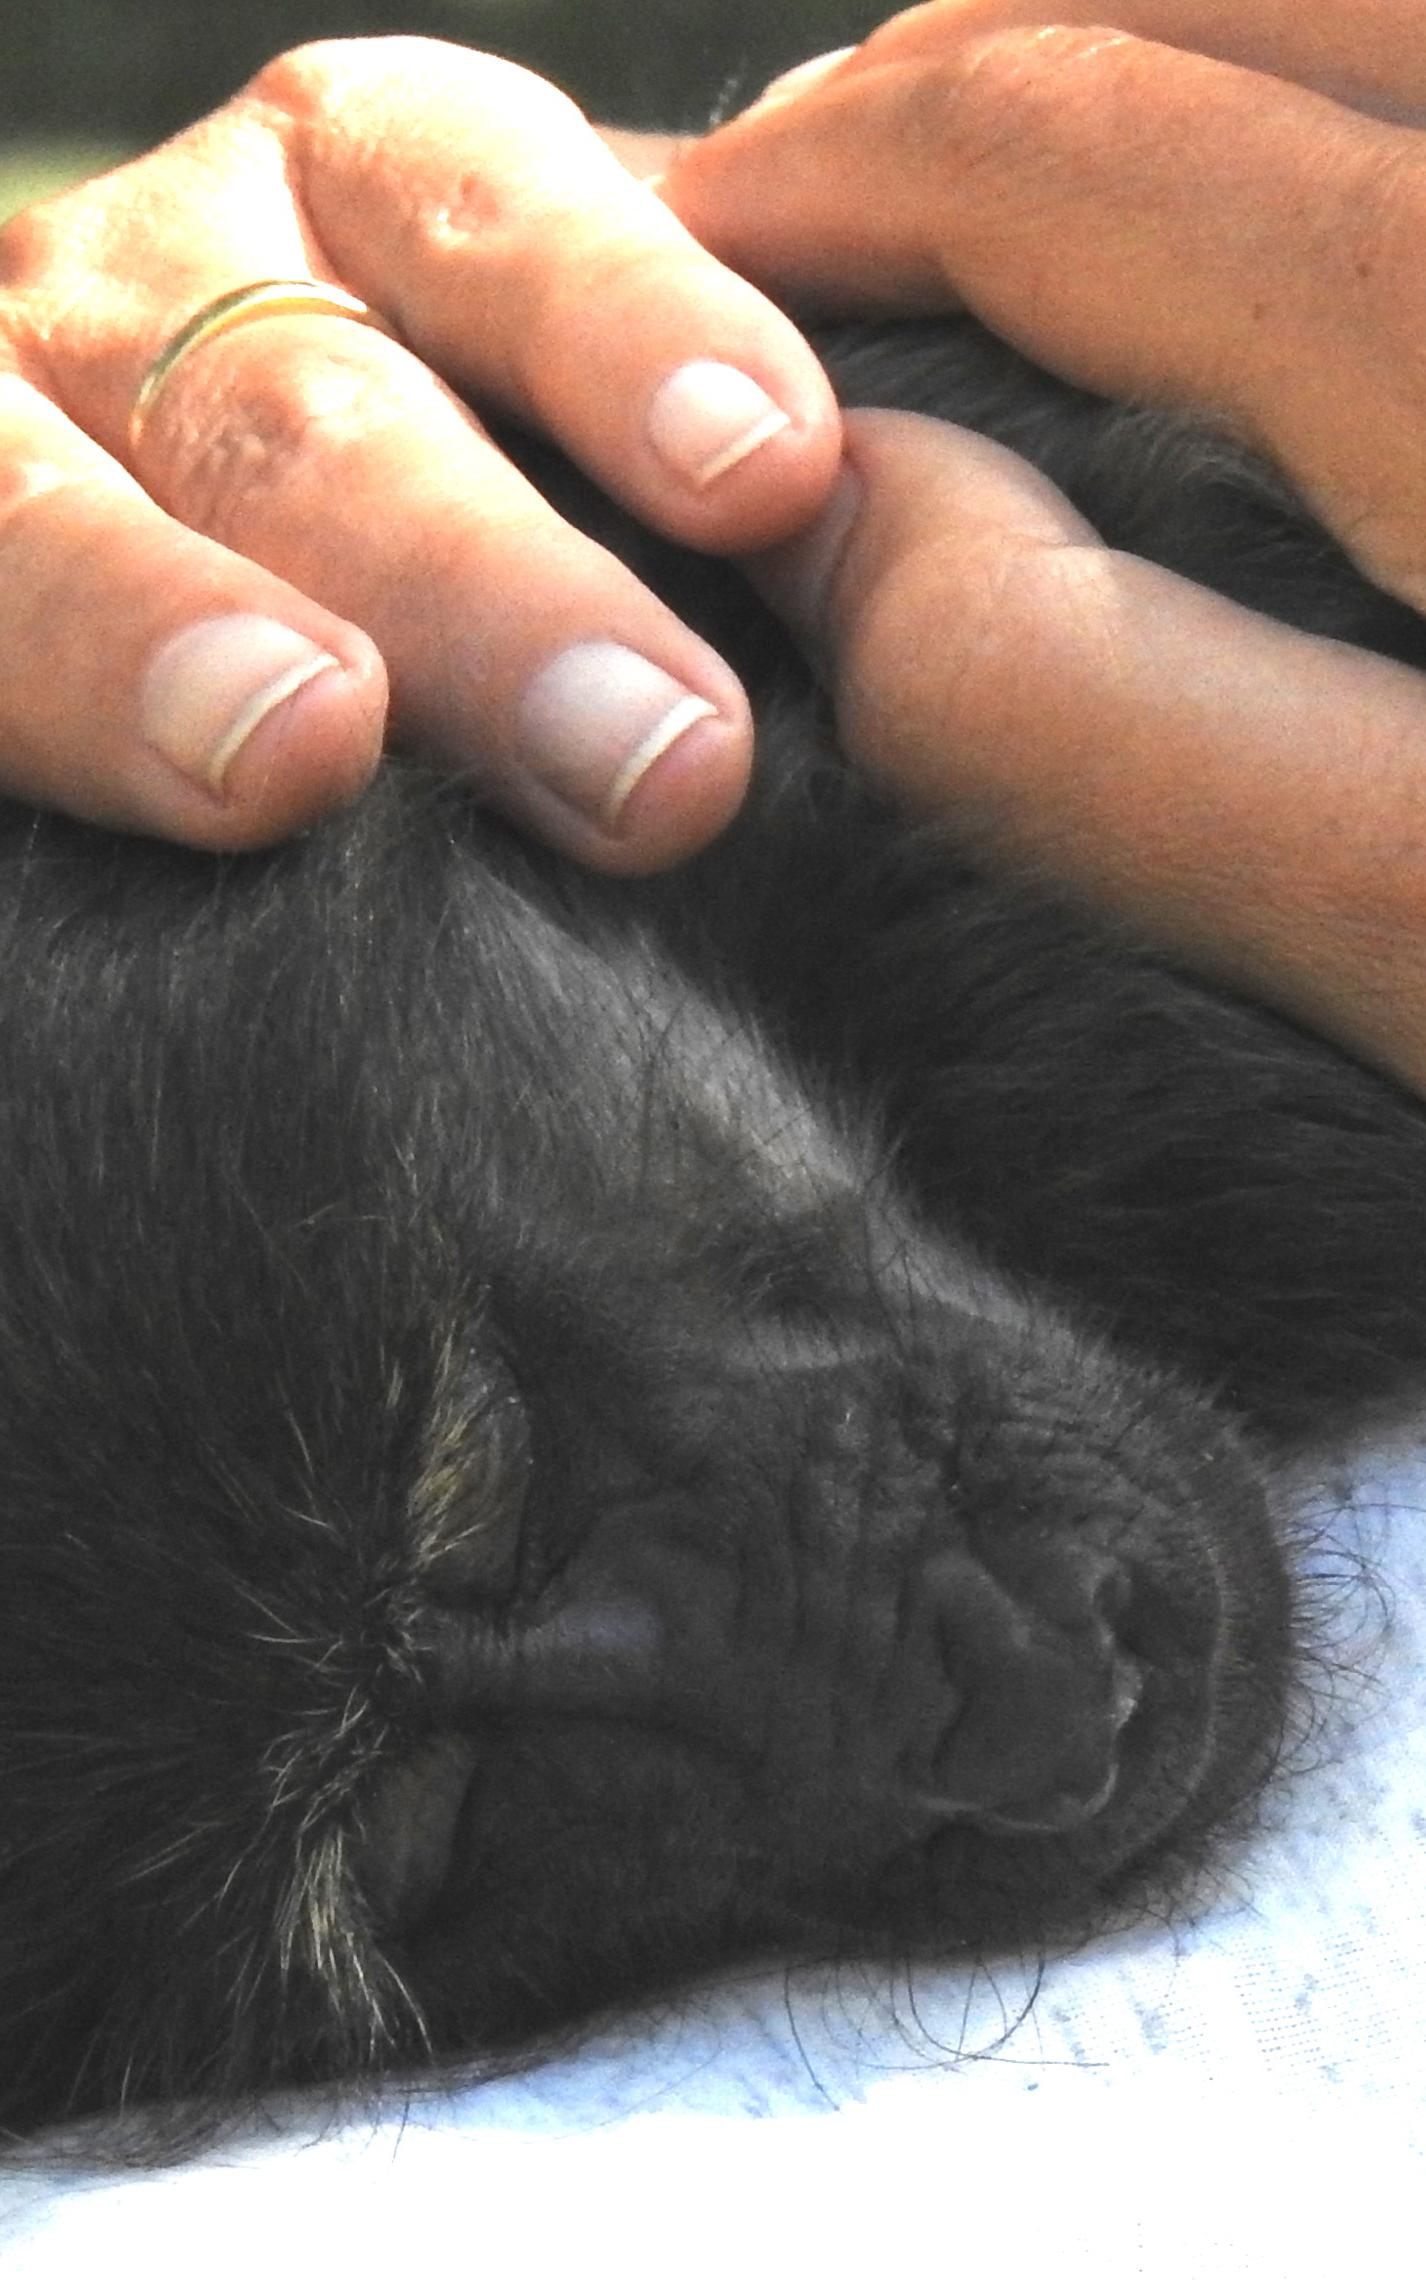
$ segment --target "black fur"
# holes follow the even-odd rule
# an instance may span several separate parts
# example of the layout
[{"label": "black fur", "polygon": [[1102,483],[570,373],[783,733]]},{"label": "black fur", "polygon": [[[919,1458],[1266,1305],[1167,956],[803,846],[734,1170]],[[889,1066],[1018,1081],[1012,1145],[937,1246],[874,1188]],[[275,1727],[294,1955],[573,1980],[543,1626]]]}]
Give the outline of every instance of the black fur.
[{"label": "black fur", "polygon": [[[1040,890],[985,875],[941,833],[899,819],[848,771],[806,669],[731,573],[660,547],[531,446],[549,486],[710,632],[748,678],[762,727],[755,796],[723,843],[666,881],[596,880],[517,838],[417,762],[394,763],[354,811],[270,854],[218,861],[7,807],[0,817],[0,2114],[14,2126],[175,2095],[216,2107],[256,2088],[488,2051],[759,1947],[947,1950],[1067,1935],[1195,1865],[1272,1769],[1292,1680],[1294,1616],[1280,1469],[1308,1440],[1417,1393],[1426,1374],[1426,1124],[1402,1091],[1274,1015],[1171,971],[1151,951]],[[1366,586],[1264,471],[1166,418],[1116,410],[1045,379],[968,322],[829,336],[845,393],[969,418],[1036,457],[1110,535],[1285,617],[1420,661],[1419,621]]]}]

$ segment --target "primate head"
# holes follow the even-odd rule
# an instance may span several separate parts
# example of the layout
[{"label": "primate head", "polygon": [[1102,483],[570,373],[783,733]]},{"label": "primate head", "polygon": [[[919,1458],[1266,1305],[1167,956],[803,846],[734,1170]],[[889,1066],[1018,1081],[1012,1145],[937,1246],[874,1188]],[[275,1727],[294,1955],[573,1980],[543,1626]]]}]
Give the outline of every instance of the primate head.
[{"label": "primate head", "polygon": [[980,1945],[1076,1925],[1163,1856],[1183,1856],[1259,1780],[1275,1746],[1287,1657],[1286,1583],[1259,1474],[1207,1403],[1086,1338],[902,1202],[879,1142],[788,1070],[746,1017],[681,976],[653,935],[416,772],[391,771],[356,811],[295,846],[224,864],[9,811],[0,827],[5,942],[0,1247],[0,2099],[14,2122],[141,2097],[232,2092],[501,2043],[752,1949]]},{"label": "primate head", "polygon": [[[642,535],[532,445],[530,469],[738,664],[761,721],[753,804],[719,848],[664,886],[597,881],[514,839],[457,786],[393,764],[356,808],[288,848],[225,862],[0,807],[0,2121],[26,2125],[127,2100],[222,2102],[259,2087],[519,2049],[574,2018],[751,1952],[945,1954],[1070,1936],[1186,1878],[1273,1768],[1297,1654],[1270,1452],[1419,1387],[1426,1364],[1426,1126],[1417,1103],[1278,1018],[1190,980],[1038,891],[987,875],[856,787],[805,668],[739,583]],[[1044,378],[968,321],[829,339],[857,398],[959,415],[1031,453],[1110,537],[1302,625],[1421,663],[1421,621],[1369,587],[1266,472],[1161,415],[1126,413]]]}]

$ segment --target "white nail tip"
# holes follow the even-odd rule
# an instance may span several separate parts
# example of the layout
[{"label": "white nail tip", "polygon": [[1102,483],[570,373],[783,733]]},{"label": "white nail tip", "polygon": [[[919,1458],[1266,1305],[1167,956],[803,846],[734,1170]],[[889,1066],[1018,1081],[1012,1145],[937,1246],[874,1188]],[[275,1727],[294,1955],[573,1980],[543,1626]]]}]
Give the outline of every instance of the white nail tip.
[{"label": "white nail tip", "polygon": [[654,764],[697,722],[715,716],[716,708],[707,700],[691,695],[666,716],[629,757],[614,779],[600,807],[603,818],[610,823],[616,820],[636,786]]},{"label": "white nail tip", "polygon": [[233,721],[227,733],[209,753],[205,771],[215,785],[220,784],[230,764],[260,724],[301,689],[324,673],[340,668],[340,661],[328,654],[319,654],[307,662],[297,664],[253,696]]},{"label": "white nail tip", "polygon": [[739,438],[702,465],[694,478],[700,487],[706,486],[750,456],[765,442],[791,425],[790,417],[775,407],[765,418]]},{"label": "white nail tip", "polygon": [[654,448],[671,469],[701,489],[711,484],[792,424],[789,416],[749,374],[713,360],[694,360],[674,372],[661,386],[648,408],[648,433]]},{"label": "white nail tip", "polygon": [[237,612],[193,623],[168,639],[151,660],[141,692],[141,722],[146,740],[178,769],[218,792],[231,763],[265,719],[318,676],[341,668],[341,661],[289,627],[255,613]]},{"label": "white nail tip", "polygon": [[569,805],[607,825],[614,823],[635,787],[661,757],[698,722],[715,715],[718,707],[639,653],[618,642],[597,639],[578,644],[548,660],[527,688],[521,710],[521,737],[525,761],[534,776]]}]

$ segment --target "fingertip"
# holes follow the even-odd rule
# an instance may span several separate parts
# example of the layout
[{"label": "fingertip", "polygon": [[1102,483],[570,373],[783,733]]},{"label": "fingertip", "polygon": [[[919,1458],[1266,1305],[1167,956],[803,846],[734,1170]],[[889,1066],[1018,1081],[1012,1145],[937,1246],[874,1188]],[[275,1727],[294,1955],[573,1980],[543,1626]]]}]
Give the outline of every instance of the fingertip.
[{"label": "fingertip", "polygon": [[686,859],[714,839],[731,822],[745,795],[752,765],[753,731],[750,709],[739,685],[725,674],[719,680],[717,705],[688,692],[667,718],[669,733],[652,738],[646,754],[635,752],[596,802],[588,801],[567,763],[551,766],[551,737],[537,760],[491,788],[491,799],[541,838],[593,870],[629,876],[654,873]]},{"label": "fingertip", "polygon": [[[848,415],[846,456],[837,482],[820,514],[793,541],[751,558],[743,568],[816,657],[827,658],[853,628],[862,605],[912,561],[953,555],[967,560],[982,539],[998,550],[1099,543],[1093,529],[1050,481],[1022,457],[983,435],[923,414],[862,409]],[[945,592],[948,604],[956,591],[948,577]]]},{"label": "fingertip", "polygon": [[804,95],[842,69],[859,51],[856,45],[845,45],[809,59],[776,76],[741,116],[780,106]]},{"label": "fingertip", "polygon": [[725,830],[740,808],[749,784],[753,752],[752,723],[746,715],[731,722],[721,715],[682,739],[641,778],[624,803],[609,839],[608,854],[592,850],[587,860],[597,868],[633,875],[663,870],[699,852]]},{"label": "fingertip", "polygon": [[697,357],[677,367],[657,385],[645,412],[645,436],[661,498],[656,511],[671,534],[695,545],[732,553],[760,549],[791,536],[819,510],[836,478],[842,450],[842,417],[829,381],[810,348],[795,335],[791,353],[777,359]]},{"label": "fingertip", "polygon": [[696,358],[677,368],[657,389],[647,412],[647,433],[654,450],[674,476],[702,493],[792,426],[792,416],[749,374],[713,358]]},{"label": "fingertip", "polygon": [[835,485],[816,517],[790,541],[749,557],[743,567],[764,597],[795,632],[810,655],[821,658],[827,641],[828,600],[865,502],[864,483],[850,457],[842,462]]},{"label": "fingertip", "polygon": [[222,806],[225,823],[243,835],[239,843],[225,838],[224,845],[261,845],[303,829],[353,802],[367,786],[383,758],[388,704],[386,671],[378,650],[354,631],[341,646],[347,655],[335,654],[265,716],[236,752],[224,780]]},{"label": "fingertip", "polygon": [[141,718],[146,749],[165,767],[156,791],[155,829],[218,851],[264,846],[302,829],[359,796],[381,759],[387,710],[387,678],[379,651],[360,630],[331,619],[307,633],[256,613],[231,612],[195,621],[162,641],[150,660],[141,684]]}]

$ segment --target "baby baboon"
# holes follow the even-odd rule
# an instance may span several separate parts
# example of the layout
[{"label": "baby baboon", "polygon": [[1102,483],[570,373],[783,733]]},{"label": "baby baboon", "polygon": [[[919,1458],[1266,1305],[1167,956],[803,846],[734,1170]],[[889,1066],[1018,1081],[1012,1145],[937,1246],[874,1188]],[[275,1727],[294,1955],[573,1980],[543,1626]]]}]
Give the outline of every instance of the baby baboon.
[{"label": "baby baboon", "polygon": [[[1196,1866],[1272,1769],[1296,1652],[1284,1460],[1426,1378],[1426,1121],[1403,1092],[1278,1016],[1173,971],[1145,947],[898,816],[848,769],[806,666],[731,571],[656,543],[533,449],[550,488],[717,641],[747,678],[762,726],[755,794],[722,843],[666,880],[597,879],[519,838],[418,760],[394,761],[358,806],[288,847],[220,860],[8,806],[0,814],[0,1168],[0,2110],[13,2126],[179,2094],[205,2112],[251,2089],[510,2048],[580,2014],[751,1952],[948,1951],[1071,1934]],[[1422,625],[1366,586],[1266,473],[1168,418],[1113,408],[1049,380],[967,322],[837,332],[824,343],[846,395],[968,419],[1034,456],[1108,535],[1279,615],[1420,661]]]}]

